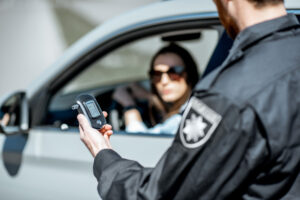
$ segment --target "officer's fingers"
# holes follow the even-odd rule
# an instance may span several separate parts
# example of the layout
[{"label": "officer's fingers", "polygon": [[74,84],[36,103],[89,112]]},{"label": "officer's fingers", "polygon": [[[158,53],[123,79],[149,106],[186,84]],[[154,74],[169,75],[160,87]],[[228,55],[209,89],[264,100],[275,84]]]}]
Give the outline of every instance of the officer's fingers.
[{"label": "officer's fingers", "polygon": [[80,138],[83,143],[84,143],[87,147],[90,142],[89,136],[83,129],[79,124],[79,126]]},{"label": "officer's fingers", "polygon": [[87,137],[84,132],[81,126],[79,126],[80,138],[83,143],[88,147]]},{"label": "officer's fingers", "polygon": [[106,129],[104,130],[112,130],[112,126],[110,124],[106,124],[102,126]]},{"label": "officer's fingers", "polygon": [[79,123],[79,124],[81,127],[83,131],[85,131],[91,127],[88,121],[84,115],[83,114],[79,114],[77,115],[77,119]]},{"label": "officer's fingers", "polygon": [[81,126],[79,125],[80,139],[83,141],[85,137],[84,131],[83,130]]},{"label": "officer's fingers", "polygon": [[109,141],[109,136],[105,134],[103,135],[105,136],[103,136],[107,144],[107,141]]},{"label": "officer's fingers", "polygon": [[108,136],[108,138],[110,138],[110,137],[113,133],[113,131],[111,130],[109,130],[107,131],[103,134]]},{"label": "officer's fingers", "polygon": [[111,131],[112,130],[112,126],[108,124],[104,124],[106,125],[103,125],[101,129],[98,131],[103,134],[108,131]]},{"label": "officer's fingers", "polygon": [[81,140],[85,145],[93,156],[95,157],[94,147],[92,146],[94,146],[92,141],[91,140],[89,136],[89,134],[85,133],[81,126],[79,126],[80,134],[80,138]]},{"label": "officer's fingers", "polygon": [[108,147],[108,148],[112,149],[112,146],[111,146],[109,138],[109,137],[111,137],[106,134],[104,134],[104,138],[106,143]]}]

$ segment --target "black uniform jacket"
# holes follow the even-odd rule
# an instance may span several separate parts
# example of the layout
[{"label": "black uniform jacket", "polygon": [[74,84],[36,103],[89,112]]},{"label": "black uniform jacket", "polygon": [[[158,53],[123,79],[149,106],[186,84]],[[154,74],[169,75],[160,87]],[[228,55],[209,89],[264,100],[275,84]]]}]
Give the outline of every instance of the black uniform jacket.
[{"label": "black uniform jacket", "polygon": [[203,199],[300,199],[300,29],[297,18],[290,14],[282,17],[251,26],[240,33],[235,40],[229,55],[222,65],[200,82],[196,87],[186,109],[183,114],[183,119],[172,145],[153,169],[143,167],[136,162],[124,159],[112,150],[102,150],[96,157],[94,163],[94,174],[99,182],[98,189],[100,196],[104,199],[182,199],[186,200]]}]

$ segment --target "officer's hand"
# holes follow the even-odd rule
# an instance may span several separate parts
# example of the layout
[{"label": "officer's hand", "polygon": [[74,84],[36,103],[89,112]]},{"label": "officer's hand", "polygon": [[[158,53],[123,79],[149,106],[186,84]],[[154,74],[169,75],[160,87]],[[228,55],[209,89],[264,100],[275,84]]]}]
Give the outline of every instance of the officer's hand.
[{"label": "officer's hand", "polygon": [[[91,126],[85,116],[81,114],[80,113],[77,117],[79,123],[80,137],[80,138],[89,150],[93,156],[94,158],[101,150],[106,149],[110,149],[112,148],[109,140],[110,137],[113,133],[111,125],[105,124],[99,131],[91,127]],[[103,113],[106,118],[107,114],[108,113],[104,112]]]}]

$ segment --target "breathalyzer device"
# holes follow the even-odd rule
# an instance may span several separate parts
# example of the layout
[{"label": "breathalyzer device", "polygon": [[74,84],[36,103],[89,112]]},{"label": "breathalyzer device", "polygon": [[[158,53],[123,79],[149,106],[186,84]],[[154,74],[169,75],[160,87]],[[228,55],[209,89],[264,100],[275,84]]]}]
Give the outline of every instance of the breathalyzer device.
[{"label": "breathalyzer device", "polygon": [[72,107],[73,110],[77,110],[79,114],[80,113],[85,115],[85,116],[88,120],[91,126],[96,129],[100,130],[105,123],[106,125],[106,120],[99,105],[94,97],[94,96],[87,94],[82,94],[76,97],[76,105],[75,103]]}]

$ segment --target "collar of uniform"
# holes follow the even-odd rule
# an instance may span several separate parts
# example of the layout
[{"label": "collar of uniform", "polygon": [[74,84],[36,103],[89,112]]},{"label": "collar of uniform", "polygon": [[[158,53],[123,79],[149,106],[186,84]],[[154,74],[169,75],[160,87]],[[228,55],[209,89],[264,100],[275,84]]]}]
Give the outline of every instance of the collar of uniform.
[{"label": "collar of uniform", "polygon": [[288,14],[271,20],[270,20],[257,24],[251,26],[245,29],[241,32],[239,33],[234,42],[234,44],[232,50],[239,49],[244,50],[246,49],[254,43],[276,32],[295,26],[299,25],[297,18],[294,14]]},{"label": "collar of uniform", "polygon": [[243,50],[249,47],[254,43],[266,37],[275,32],[289,28],[295,26],[299,26],[297,18],[294,14],[287,14],[287,15],[271,20],[260,23],[247,28],[238,34],[236,38],[228,56],[221,66],[214,70],[209,74],[194,87],[194,92],[209,89],[212,84],[213,84],[215,79],[217,78],[219,73],[231,63],[231,62],[236,60],[243,56]]}]

